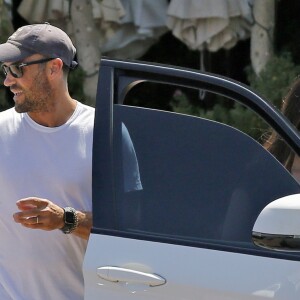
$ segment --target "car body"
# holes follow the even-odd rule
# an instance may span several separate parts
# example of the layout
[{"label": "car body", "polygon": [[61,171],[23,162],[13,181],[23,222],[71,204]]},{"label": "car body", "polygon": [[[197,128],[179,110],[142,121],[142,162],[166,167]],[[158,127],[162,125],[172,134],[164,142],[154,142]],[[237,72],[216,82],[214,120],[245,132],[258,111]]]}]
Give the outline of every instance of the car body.
[{"label": "car body", "polygon": [[147,63],[102,59],[100,69],[96,108],[93,153],[93,225],[83,266],[85,285],[85,299],[178,299],[182,300],[201,299],[217,300],[238,299],[273,299],[296,300],[300,295],[300,253],[275,250],[257,246],[252,239],[253,227],[262,210],[276,199],[300,193],[300,186],[285,168],[253,138],[230,126],[198,117],[155,109],[136,107],[124,104],[125,95],[140,82],[151,82],[211,92],[227,97],[252,109],[282,136],[299,156],[300,150],[300,135],[278,110],[248,87],[231,79],[199,71]]}]

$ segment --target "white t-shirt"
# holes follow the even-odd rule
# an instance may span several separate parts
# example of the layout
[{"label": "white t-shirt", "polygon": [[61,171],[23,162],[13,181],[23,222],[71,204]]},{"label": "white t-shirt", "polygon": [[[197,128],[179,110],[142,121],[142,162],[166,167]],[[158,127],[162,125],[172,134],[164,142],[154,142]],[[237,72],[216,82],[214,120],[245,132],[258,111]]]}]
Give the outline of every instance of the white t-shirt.
[{"label": "white t-shirt", "polygon": [[48,231],[28,229],[14,222],[13,214],[18,211],[16,201],[22,198],[34,196],[48,199],[63,207],[70,206],[80,210],[91,211],[92,201],[92,151],[94,116],[94,109],[78,102],[75,111],[69,120],[64,125],[53,128],[44,127],[36,123],[26,114],[20,114],[15,112],[14,108],[0,113],[0,234],[1,238],[0,247],[0,299],[33,300],[49,299],[62,300],[71,300],[83,299],[84,291],[82,269],[82,264],[87,242],[80,238],[73,235],[65,235],[60,230]]}]

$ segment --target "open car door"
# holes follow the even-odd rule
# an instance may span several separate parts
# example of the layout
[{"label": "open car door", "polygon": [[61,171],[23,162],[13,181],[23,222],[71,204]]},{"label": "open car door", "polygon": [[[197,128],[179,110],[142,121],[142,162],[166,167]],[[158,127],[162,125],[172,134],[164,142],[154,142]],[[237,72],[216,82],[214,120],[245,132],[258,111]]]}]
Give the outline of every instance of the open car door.
[{"label": "open car door", "polygon": [[230,79],[206,73],[160,65],[103,59],[101,63],[96,108],[93,153],[93,225],[84,262],[85,299],[183,299],[187,300],[196,299],[222,300],[229,299],[270,299],[298,300],[300,295],[300,253],[281,253],[256,247],[252,241],[252,228],[259,213],[270,202],[284,196],[300,193],[299,185],[280,163],[255,140],[242,132],[227,125],[193,116],[139,107],[125,105],[123,101],[128,91],[138,83],[148,81],[187,87],[216,93],[242,103],[257,113],[287,141],[296,153],[300,154],[300,137],[281,113],[247,87]]}]

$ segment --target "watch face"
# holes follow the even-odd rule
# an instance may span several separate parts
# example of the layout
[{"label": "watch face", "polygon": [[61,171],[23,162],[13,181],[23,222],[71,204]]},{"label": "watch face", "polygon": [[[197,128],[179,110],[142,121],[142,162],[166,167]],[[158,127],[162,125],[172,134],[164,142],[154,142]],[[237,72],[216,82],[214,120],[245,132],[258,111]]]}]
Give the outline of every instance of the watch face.
[{"label": "watch face", "polygon": [[75,220],[74,219],[74,213],[69,211],[65,211],[65,223],[68,224],[74,224]]}]

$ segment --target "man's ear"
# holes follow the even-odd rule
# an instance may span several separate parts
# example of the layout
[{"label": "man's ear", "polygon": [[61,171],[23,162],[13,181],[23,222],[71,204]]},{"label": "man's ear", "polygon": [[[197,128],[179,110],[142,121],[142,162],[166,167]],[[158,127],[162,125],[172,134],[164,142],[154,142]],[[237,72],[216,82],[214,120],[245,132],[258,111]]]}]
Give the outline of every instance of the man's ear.
[{"label": "man's ear", "polygon": [[55,59],[51,61],[50,60],[51,64],[51,65],[49,69],[50,71],[50,75],[56,75],[60,73],[61,72],[62,72],[63,67],[63,63],[61,59],[59,58],[57,58]]}]

